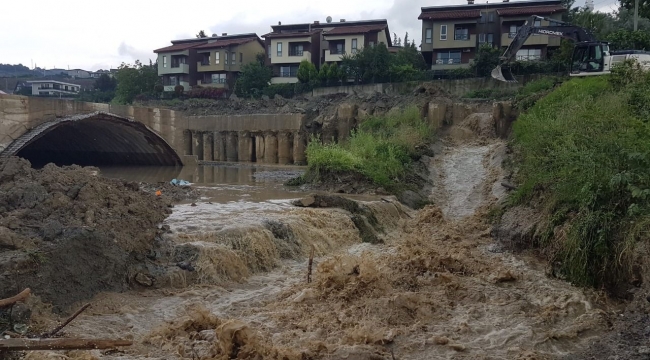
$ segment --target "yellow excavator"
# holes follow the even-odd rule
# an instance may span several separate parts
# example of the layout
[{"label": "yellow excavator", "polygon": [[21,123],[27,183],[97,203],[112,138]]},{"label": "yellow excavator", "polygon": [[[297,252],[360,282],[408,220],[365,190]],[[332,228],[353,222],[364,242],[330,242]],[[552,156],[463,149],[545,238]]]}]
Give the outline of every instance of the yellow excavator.
[{"label": "yellow excavator", "polygon": [[[576,42],[572,57],[571,69],[569,75],[572,77],[605,75],[611,72],[612,67],[629,59],[635,60],[646,70],[650,70],[650,52],[634,50],[610,51],[608,42],[598,41],[587,29],[558,20],[532,15],[517,32],[511,43],[500,58],[500,64],[493,70],[491,75],[495,79],[506,82],[517,82],[509,65],[516,57],[517,53],[531,35],[539,34],[564,38]],[[544,19],[551,25],[543,26],[534,25],[537,20],[540,25]]]}]

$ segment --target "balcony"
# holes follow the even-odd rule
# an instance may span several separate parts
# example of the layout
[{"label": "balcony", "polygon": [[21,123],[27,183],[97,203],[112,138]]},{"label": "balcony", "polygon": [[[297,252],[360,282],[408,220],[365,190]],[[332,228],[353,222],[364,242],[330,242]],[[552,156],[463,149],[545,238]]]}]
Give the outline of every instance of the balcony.
[{"label": "balcony", "polygon": [[228,89],[229,87],[226,79],[214,79],[207,78],[209,79],[198,80],[198,85],[205,87],[224,88]]},{"label": "balcony", "polygon": [[291,50],[282,54],[282,56],[278,57],[276,52],[272,52],[271,61],[272,64],[296,63],[300,63],[302,60],[306,60],[311,61],[311,54],[309,51],[303,50],[302,51],[298,50],[293,51]]},{"label": "balcony", "polygon": [[345,50],[325,50],[325,61],[328,62],[335,62],[340,61],[342,60],[342,56],[346,54]]},{"label": "balcony", "polygon": [[443,59],[445,60],[438,59],[434,60],[431,70],[445,70],[461,68],[468,68],[470,65],[470,63],[462,63],[460,58],[456,58]]},{"label": "balcony", "polygon": [[[535,34],[529,37],[523,45],[523,46],[538,45],[549,45],[549,35],[543,35]],[[512,42],[517,33],[510,32],[506,32],[502,34],[501,41],[501,46],[509,46]]]},{"label": "balcony", "polygon": [[[189,84],[189,82],[182,81],[178,83],[184,87],[184,91],[189,91],[191,88]],[[165,84],[164,87],[164,91],[175,91],[175,86],[177,85]]]},{"label": "balcony", "polygon": [[439,34],[438,38],[434,38],[433,49],[441,49],[464,48],[472,48],[476,47],[477,43],[477,36],[474,34],[449,34],[448,39],[446,40],[439,40]]},{"label": "balcony", "polygon": [[161,70],[160,74],[189,74],[189,64],[181,63],[172,63],[167,65],[169,66],[165,68],[160,68]]}]

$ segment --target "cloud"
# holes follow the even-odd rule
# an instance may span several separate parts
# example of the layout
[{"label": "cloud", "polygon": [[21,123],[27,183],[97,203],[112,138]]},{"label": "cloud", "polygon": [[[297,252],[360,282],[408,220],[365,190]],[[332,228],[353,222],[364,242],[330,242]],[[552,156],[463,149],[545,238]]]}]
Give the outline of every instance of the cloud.
[{"label": "cloud", "polygon": [[137,49],[134,47],[129,45],[122,41],[118,48],[118,54],[123,57],[127,57],[134,61],[139,59],[143,63],[147,63],[151,60],[154,61],[154,55],[149,51],[145,51]]}]

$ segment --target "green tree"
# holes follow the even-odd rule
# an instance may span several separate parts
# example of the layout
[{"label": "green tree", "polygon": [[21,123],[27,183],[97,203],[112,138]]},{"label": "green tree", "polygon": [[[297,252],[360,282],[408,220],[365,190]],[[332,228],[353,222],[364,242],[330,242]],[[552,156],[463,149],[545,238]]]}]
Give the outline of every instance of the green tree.
[{"label": "green tree", "polygon": [[299,66],[297,73],[297,77],[300,82],[313,85],[317,83],[319,79],[319,74],[314,64],[307,60],[302,60]]},{"label": "green tree", "polygon": [[477,75],[482,77],[489,76],[494,68],[499,64],[499,58],[501,54],[501,50],[493,47],[485,43],[480,46],[475,58],[471,65],[471,68]]},{"label": "green tree", "polygon": [[117,86],[117,80],[114,78],[112,78],[106,74],[102,74],[95,82],[94,85],[94,89],[103,92],[111,91],[115,91]]},{"label": "green tree", "polygon": [[619,30],[612,33],[605,39],[610,43],[612,50],[650,50],[650,33],[645,31],[639,31]]},{"label": "green tree", "polygon": [[354,79],[356,83],[363,82],[363,83],[376,82],[381,82],[389,80],[391,62],[392,62],[391,56],[385,44],[381,43],[375,46],[367,47],[354,54],[345,54],[342,58],[342,64],[347,70],[347,74]]},{"label": "green tree", "polygon": [[321,66],[321,67],[318,74],[318,78],[322,85],[327,85],[328,81],[330,77],[330,67],[331,66],[326,63]]},{"label": "green tree", "polygon": [[207,36],[204,31],[205,30],[200,30],[198,34],[196,34],[196,38],[207,38]]},{"label": "green tree", "polygon": [[344,68],[340,68],[337,64],[336,62],[329,66],[329,73],[328,80],[329,84],[335,84],[339,82],[341,78],[341,72],[345,72]]},{"label": "green tree", "polygon": [[417,49],[414,44],[405,44],[405,46],[399,49],[397,53],[392,56],[392,66],[398,66],[409,65],[413,68],[417,70],[425,70],[427,66],[425,61],[422,55]]},{"label": "green tree", "polygon": [[[615,14],[615,28],[617,29],[634,30],[634,12],[632,9],[631,11],[621,6]],[[638,22],[638,30],[650,32],[650,20],[646,17],[639,17]]]},{"label": "green tree", "polygon": [[[638,0],[639,2],[639,6],[638,13],[640,17],[649,18],[650,18],[650,0]],[[634,12],[635,6],[635,0],[620,0],[620,2],[621,6],[630,11]]]},{"label": "green tree", "polygon": [[408,36],[408,32],[406,32],[404,38],[404,46],[408,46],[409,45]]},{"label": "green tree", "polygon": [[130,65],[123,63],[119,66],[115,76],[117,82],[117,86],[114,101],[123,104],[131,104],[136,96],[142,94],[153,94],[155,91],[155,87],[160,81],[157,72],[157,64],[144,65],[137,59],[134,65]]},{"label": "green tree", "polygon": [[266,62],[266,59],[267,55],[263,52],[258,52],[260,53],[256,54],[256,60],[260,65],[265,66]]},{"label": "green tree", "polygon": [[588,30],[598,39],[604,39],[612,32],[613,32],[616,26],[615,19],[612,15],[605,13],[587,11],[584,7],[575,12],[573,16],[572,24],[582,27]]},{"label": "green tree", "polygon": [[248,96],[255,97],[259,96],[266,87],[268,87],[273,74],[271,69],[256,61],[242,66],[242,71],[236,83],[236,94],[239,96]]}]

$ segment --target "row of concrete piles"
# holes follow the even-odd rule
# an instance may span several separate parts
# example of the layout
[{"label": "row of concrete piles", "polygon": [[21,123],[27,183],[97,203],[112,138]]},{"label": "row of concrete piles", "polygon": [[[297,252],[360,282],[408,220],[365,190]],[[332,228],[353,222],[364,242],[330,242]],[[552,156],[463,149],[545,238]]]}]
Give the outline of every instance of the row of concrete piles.
[{"label": "row of concrete piles", "polygon": [[197,156],[197,160],[202,161],[235,162],[252,162],[268,164],[295,165],[306,165],[305,151],[306,147],[306,138],[298,132],[278,131],[255,132],[243,131],[220,131],[214,132],[186,131],[187,154]]}]

